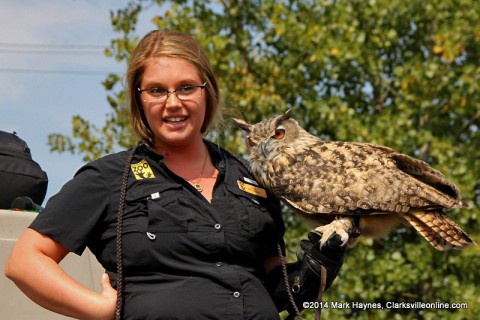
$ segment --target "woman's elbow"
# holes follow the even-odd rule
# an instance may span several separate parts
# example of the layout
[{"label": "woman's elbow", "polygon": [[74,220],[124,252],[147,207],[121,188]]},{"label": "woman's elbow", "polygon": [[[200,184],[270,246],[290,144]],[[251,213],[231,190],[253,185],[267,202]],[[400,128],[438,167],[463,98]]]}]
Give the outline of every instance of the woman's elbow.
[{"label": "woman's elbow", "polygon": [[33,238],[29,229],[27,229],[24,233],[16,242],[12,250],[5,266],[4,273],[6,277],[14,281],[14,282],[20,279],[24,275],[28,274],[35,266],[34,260],[38,252],[36,249],[36,245],[37,239]]},{"label": "woman's elbow", "polygon": [[22,255],[19,251],[19,249],[14,247],[9,257],[5,266],[4,273],[7,278],[15,282],[19,280],[20,275],[22,274],[21,270],[22,268],[26,263],[27,262],[22,262]]}]

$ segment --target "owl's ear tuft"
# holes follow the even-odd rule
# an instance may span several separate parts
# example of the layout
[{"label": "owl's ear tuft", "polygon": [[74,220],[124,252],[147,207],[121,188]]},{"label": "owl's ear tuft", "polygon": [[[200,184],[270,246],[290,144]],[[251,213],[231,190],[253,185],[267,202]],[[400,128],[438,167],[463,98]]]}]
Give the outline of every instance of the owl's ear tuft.
[{"label": "owl's ear tuft", "polygon": [[291,118],[293,111],[293,109],[288,109],[285,113],[276,117],[275,122],[275,126],[279,126],[282,122]]},{"label": "owl's ear tuft", "polygon": [[234,125],[247,132],[251,132],[251,125],[245,122],[244,120],[233,118],[232,120],[234,124]]},{"label": "owl's ear tuft", "polygon": [[293,113],[293,109],[291,108],[292,109],[288,109],[282,116],[282,120],[285,120],[290,119]]}]

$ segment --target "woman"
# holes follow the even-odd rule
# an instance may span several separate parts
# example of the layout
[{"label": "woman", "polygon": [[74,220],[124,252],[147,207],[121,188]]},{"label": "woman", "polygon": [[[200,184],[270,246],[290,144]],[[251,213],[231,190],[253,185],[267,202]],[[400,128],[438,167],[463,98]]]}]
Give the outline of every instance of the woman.
[{"label": "woman", "polygon": [[[55,312],[79,319],[113,319],[117,309],[117,318],[138,319],[278,319],[278,312],[292,305],[290,301],[314,301],[319,291],[322,265],[328,268],[327,285],[333,281],[343,261],[343,250],[332,250],[328,258],[311,243],[305,240],[299,261],[286,266],[295,293],[289,298],[282,279],[278,245],[283,246],[283,225],[278,201],[274,199],[258,184],[239,160],[221,148],[203,138],[217,117],[219,96],[217,83],[205,52],[196,40],[182,32],[164,30],[151,32],[144,37],[132,54],[127,73],[127,82],[130,99],[131,124],[143,143],[134,149],[107,156],[86,165],[47,204],[45,209],[19,239],[7,264],[6,273],[33,301]],[[70,251],[80,255],[87,246],[107,270],[101,281],[103,290],[100,294],[87,289],[65,274],[58,264]],[[120,293],[117,304],[117,285]],[[128,169],[124,175],[125,162]]]}]

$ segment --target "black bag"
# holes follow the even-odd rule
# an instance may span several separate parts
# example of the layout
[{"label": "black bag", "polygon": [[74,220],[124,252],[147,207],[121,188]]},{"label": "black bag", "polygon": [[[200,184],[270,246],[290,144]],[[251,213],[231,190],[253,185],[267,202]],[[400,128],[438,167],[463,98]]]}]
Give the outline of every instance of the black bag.
[{"label": "black bag", "polygon": [[45,197],[48,184],[48,179],[47,175],[36,162],[32,160],[31,152],[25,141],[19,138],[15,132],[12,134],[0,130],[0,209],[10,209],[12,201],[18,197],[30,197],[36,204],[41,205]]}]

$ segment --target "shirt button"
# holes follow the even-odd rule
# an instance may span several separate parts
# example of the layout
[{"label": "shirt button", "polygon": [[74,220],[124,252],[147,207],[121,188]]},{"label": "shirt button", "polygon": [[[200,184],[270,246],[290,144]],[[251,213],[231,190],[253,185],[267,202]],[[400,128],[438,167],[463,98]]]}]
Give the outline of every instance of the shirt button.
[{"label": "shirt button", "polygon": [[239,298],[240,296],[240,292],[237,291],[233,293],[233,295],[235,298]]},{"label": "shirt button", "polygon": [[221,224],[218,224],[218,223],[214,225],[214,227],[216,230],[220,230],[221,228]]},{"label": "shirt button", "polygon": [[216,262],[216,266],[219,267],[223,266],[222,265],[222,262]]}]

